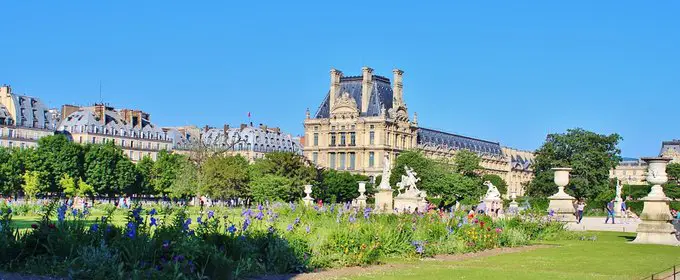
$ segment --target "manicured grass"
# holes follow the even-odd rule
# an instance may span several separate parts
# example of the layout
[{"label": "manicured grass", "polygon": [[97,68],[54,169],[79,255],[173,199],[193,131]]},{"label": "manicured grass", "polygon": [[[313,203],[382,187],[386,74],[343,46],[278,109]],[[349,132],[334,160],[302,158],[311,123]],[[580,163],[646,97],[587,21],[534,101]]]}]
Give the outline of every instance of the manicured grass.
[{"label": "manicured grass", "polygon": [[538,249],[526,252],[507,254],[461,261],[449,261],[423,260],[408,262],[402,267],[375,272],[346,279],[517,279],[640,279],[680,263],[680,247],[628,244],[628,241],[635,237],[635,233],[603,232],[587,232],[582,235],[590,236],[597,235],[597,241],[584,241],[576,240],[555,242],[556,247]]}]

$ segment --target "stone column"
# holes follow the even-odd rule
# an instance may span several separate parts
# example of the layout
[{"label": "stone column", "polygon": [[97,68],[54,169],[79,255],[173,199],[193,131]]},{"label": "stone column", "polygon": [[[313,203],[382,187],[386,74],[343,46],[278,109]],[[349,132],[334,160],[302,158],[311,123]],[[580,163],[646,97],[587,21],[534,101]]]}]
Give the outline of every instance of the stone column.
[{"label": "stone column", "polygon": [[665,171],[667,163],[671,160],[670,158],[656,157],[642,158],[648,165],[648,172],[646,180],[653,185],[649,194],[643,198],[644,204],[643,212],[640,216],[642,223],[638,225],[636,239],[631,243],[646,244],[656,244],[680,246],[680,242],[675,235],[675,230],[673,226],[670,222],[672,218],[669,207],[670,200],[665,194],[661,185],[667,182],[668,179]]},{"label": "stone column", "polygon": [[564,192],[564,188],[569,182],[569,172],[573,169],[569,168],[551,168],[555,171],[554,177],[554,181],[558,188],[558,192],[555,194],[549,197],[550,201],[549,204],[548,211],[554,211],[556,217],[559,221],[576,222],[575,211],[573,203],[576,199]]}]

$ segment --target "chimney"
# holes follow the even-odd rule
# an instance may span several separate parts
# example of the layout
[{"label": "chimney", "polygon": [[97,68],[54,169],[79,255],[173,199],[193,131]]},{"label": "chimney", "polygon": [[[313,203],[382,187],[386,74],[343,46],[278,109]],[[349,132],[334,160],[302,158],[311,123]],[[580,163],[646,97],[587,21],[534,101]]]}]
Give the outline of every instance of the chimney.
[{"label": "chimney", "polygon": [[330,84],[329,105],[329,116],[331,111],[333,110],[336,96],[339,94],[340,88],[340,79],[343,75],[344,74],[340,71],[336,69],[332,68],[330,72],[331,83]]},{"label": "chimney", "polygon": [[240,130],[242,130],[246,128],[247,126],[247,124],[241,124],[240,126]]},{"label": "chimney", "polygon": [[204,132],[207,132],[209,130],[209,126],[207,125],[205,125],[204,130]]},{"label": "chimney", "polygon": [[393,103],[393,107],[395,107],[404,106],[403,97],[403,71],[395,68],[393,71],[394,76],[393,77],[393,96],[394,94]]},{"label": "chimney", "polygon": [[361,111],[362,113],[366,113],[368,109],[369,98],[372,91],[373,79],[373,69],[372,69],[368,67],[362,67],[362,75],[363,79],[362,86],[361,107]]},{"label": "chimney", "polygon": [[67,118],[68,116],[74,112],[78,111],[80,108],[80,107],[66,104],[62,106],[61,115],[61,120],[63,120]]},{"label": "chimney", "polygon": [[106,122],[105,116],[106,106],[103,104],[95,104],[95,116],[98,117],[101,124],[105,125],[105,120]]},{"label": "chimney", "polygon": [[0,87],[0,94],[5,95],[7,97],[9,97],[10,96],[12,91],[10,86],[8,85],[4,85]]}]

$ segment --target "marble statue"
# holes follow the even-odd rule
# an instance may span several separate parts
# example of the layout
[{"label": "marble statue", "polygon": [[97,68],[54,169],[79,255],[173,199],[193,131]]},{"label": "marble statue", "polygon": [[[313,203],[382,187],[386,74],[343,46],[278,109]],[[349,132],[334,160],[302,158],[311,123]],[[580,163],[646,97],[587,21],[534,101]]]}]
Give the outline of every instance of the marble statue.
[{"label": "marble statue", "polygon": [[616,192],[616,198],[617,200],[621,200],[622,198],[621,193],[622,195],[622,186],[620,184],[620,180],[617,179]]},{"label": "marble statue", "polygon": [[486,181],[482,184],[488,187],[485,197],[485,199],[494,199],[502,197],[496,186],[494,186],[490,181]]},{"label": "marble statue", "polygon": [[416,184],[421,179],[417,177],[417,173],[411,168],[404,166],[405,174],[401,176],[401,181],[397,184],[399,193],[394,200],[396,209],[401,212],[411,212],[417,210],[421,212],[427,212],[426,192],[418,190]]},{"label": "marble statue", "polygon": [[383,162],[383,166],[382,179],[379,185],[379,189],[386,190],[392,190],[391,185],[390,187],[389,182],[391,174],[391,163],[389,158],[387,154],[385,154]]}]

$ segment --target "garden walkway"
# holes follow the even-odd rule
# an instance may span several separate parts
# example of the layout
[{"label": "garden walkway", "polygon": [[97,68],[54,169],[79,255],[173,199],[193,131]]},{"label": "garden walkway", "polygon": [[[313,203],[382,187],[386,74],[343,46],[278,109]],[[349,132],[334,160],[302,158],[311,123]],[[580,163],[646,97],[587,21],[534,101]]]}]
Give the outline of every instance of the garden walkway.
[{"label": "garden walkway", "polygon": [[604,223],[606,217],[584,217],[581,224],[571,223],[567,224],[568,229],[574,231],[606,231],[629,232],[635,232],[638,225],[641,221],[638,219],[630,219],[629,223],[623,223],[623,220],[616,219],[616,224],[611,224],[611,221],[607,224]]}]

